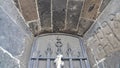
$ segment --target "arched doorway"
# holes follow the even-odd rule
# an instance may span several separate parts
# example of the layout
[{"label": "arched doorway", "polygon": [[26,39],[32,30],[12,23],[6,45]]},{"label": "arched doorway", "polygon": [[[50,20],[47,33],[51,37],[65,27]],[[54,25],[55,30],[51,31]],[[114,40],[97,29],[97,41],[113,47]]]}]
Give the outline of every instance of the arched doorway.
[{"label": "arched doorway", "polygon": [[87,56],[85,49],[83,45],[83,41],[81,37],[68,34],[58,33],[52,33],[48,34],[44,34],[37,37],[36,38],[33,45],[30,58],[29,67],[30,68],[60,68],[58,67],[63,68],[90,68],[90,67]]}]

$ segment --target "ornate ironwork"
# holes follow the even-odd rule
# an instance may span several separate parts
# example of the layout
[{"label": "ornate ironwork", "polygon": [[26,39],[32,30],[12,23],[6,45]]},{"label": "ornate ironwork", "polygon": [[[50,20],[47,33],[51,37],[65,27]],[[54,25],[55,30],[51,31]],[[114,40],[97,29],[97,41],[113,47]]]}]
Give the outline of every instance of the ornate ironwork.
[{"label": "ornate ironwork", "polygon": [[[90,68],[85,65],[87,64],[84,62],[88,59],[86,57],[82,56],[84,54],[80,52],[78,52],[78,56],[76,57],[71,56],[73,55],[73,52],[68,42],[67,47],[67,48],[66,52],[68,56],[67,57],[63,57],[62,53],[62,49],[63,43],[62,44],[61,39],[57,37],[55,45],[57,48],[57,52],[56,50],[57,57],[52,57],[52,49],[50,44],[49,43],[45,52],[46,53],[46,57],[44,57],[40,55],[37,56],[39,57],[32,57],[31,60],[34,60],[32,62],[35,60],[37,60],[36,64],[37,62],[37,65],[40,63],[37,61],[41,60],[46,60],[46,64],[47,64],[46,68],[51,68],[51,61],[54,61],[55,65],[56,63],[56,68],[62,68],[63,65],[65,65],[63,61],[67,61],[65,60],[69,61],[69,68],[74,68],[73,65],[73,61],[77,60],[78,61],[80,62],[80,68],[86,68],[86,67],[88,68]],[[40,67],[38,66],[36,67],[34,68],[38,68]],[[29,68],[33,68],[35,67],[32,67]],[[39,51],[38,54],[40,54]]]},{"label": "ornate ironwork", "polygon": [[70,57],[69,62],[69,67],[72,68],[73,68],[72,57],[72,50],[69,45],[69,44],[68,42],[67,47],[68,47],[67,52],[69,59]]},{"label": "ornate ironwork", "polygon": [[55,43],[55,44],[57,48],[57,52],[55,53],[59,54],[62,54],[62,52],[61,48],[63,45],[60,38],[58,36],[56,40],[58,41]]},{"label": "ornate ironwork", "polygon": [[51,57],[52,52],[50,44],[48,44],[48,47],[46,51],[47,59],[47,68],[50,68],[51,67],[50,62],[50,58],[48,57]]}]

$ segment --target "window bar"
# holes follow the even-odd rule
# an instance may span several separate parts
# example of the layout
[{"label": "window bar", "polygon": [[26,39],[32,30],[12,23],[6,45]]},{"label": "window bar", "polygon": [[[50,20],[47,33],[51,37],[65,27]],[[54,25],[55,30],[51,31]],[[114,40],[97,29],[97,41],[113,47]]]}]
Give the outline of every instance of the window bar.
[{"label": "window bar", "polygon": [[47,68],[51,68],[51,64],[50,57],[52,53],[50,45],[47,49],[46,53],[47,55]]},{"label": "window bar", "polygon": [[[80,60],[79,58],[80,62],[80,68],[85,68],[83,63],[81,58]],[[78,50],[78,55],[79,53],[78,57],[82,56],[81,55],[81,54]]]},{"label": "window bar", "polygon": [[[80,44],[81,51],[80,56],[85,57],[86,57],[85,54],[85,50],[83,44],[83,40],[80,40],[81,43]],[[84,60],[80,60],[80,62],[82,66],[82,68],[86,68],[86,64]]]},{"label": "window bar", "polygon": [[[81,60],[79,59],[83,60],[87,60],[87,58],[85,57],[63,57],[62,60],[69,60],[71,58],[73,60]],[[51,60],[55,60],[56,57],[39,57],[39,60],[46,60],[48,58]],[[38,60],[35,58],[31,58],[31,60]]]},{"label": "window bar", "polygon": [[39,58],[41,55],[40,56],[40,52],[39,50],[37,54],[38,56],[36,62],[37,63],[36,68],[39,68]]},{"label": "window bar", "polygon": [[36,59],[33,63],[33,68],[38,68],[39,63],[38,65],[39,59],[39,55],[40,51],[36,51],[34,55],[36,56]]},{"label": "window bar", "polygon": [[[36,41],[35,43],[36,39],[33,44],[32,51],[30,57],[35,57],[35,55],[34,55],[36,52],[36,50],[35,50],[37,46],[35,45]],[[34,68],[35,62],[37,60],[30,60],[29,67],[27,68]]]},{"label": "window bar", "polygon": [[72,68],[73,68],[72,57],[72,51],[70,47],[69,48],[69,44],[68,46],[67,53],[69,57],[69,67]]},{"label": "window bar", "polygon": [[83,45],[86,45],[82,42],[84,42],[84,40],[82,40],[81,44],[82,46],[83,51],[82,49],[83,52],[84,50],[84,55],[83,56],[87,58],[87,60],[83,60],[86,68],[90,68],[90,65],[87,54],[86,49]]}]

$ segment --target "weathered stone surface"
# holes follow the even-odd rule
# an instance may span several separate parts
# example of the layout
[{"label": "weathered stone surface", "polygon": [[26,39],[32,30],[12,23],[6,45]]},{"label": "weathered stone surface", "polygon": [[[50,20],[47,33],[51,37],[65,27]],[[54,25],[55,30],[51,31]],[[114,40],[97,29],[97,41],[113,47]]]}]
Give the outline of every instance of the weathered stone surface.
[{"label": "weathered stone surface", "polygon": [[[92,37],[91,42],[89,39],[89,43],[92,43],[88,46],[92,49],[96,49],[98,46],[100,42],[99,41],[97,38],[98,37],[93,36],[93,39]],[[93,45],[93,43],[94,43],[94,44]]]},{"label": "weathered stone surface", "polygon": [[38,19],[37,11],[36,6],[35,0],[19,0],[20,4],[20,10],[22,13],[26,21],[30,21],[33,20]]},{"label": "weathered stone surface", "polygon": [[[93,37],[95,38],[91,41],[92,43],[89,47],[89,49],[90,47],[95,59],[98,60],[99,59],[98,55],[99,53],[98,52],[98,48],[97,50],[99,43],[100,45],[99,39],[98,41],[97,37]],[[89,42],[90,42],[90,41],[89,40]],[[94,44],[93,45],[93,43],[94,43]]]},{"label": "weathered stone surface", "polygon": [[111,20],[110,22],[109,20],[109,24],[113,32],[114,33],[117,40],[120,41],[120,19],[119,21],[120,17],[120,13],[116,13],[116,14]]},{"label": "weathered stone surface", "polygon": [[88,38],[86,42],[88,47],[92,47],[91,46],[96,40],[95,41],[95,36],[92,36]]},{"label": "weathered stone surface", "polygon": [[94,63],[96,63],[95,58],[93,57],[95,57],[90,48],[88,46],[86,49],[87,55],[90,55],[88,56],[91,68],[93,68],[92,65],[93,67]]},{"label": "weathered stone surface", "polygon": [[[89,47],[89,48],[93,49],[94,53],[95,52],[97,53],[93,56],[95,56],[97,60],[99,60],[105,57],[106,55],[106,54],[103,48],[103,43],[102,45],[103,42],[99,39],[98,35],[93,35],[93,36],[89,38],[92,38],[87,40],[90,41],[86,43],[88,43],[87,46],[90,42],[91,43]],[[98,34],[99,34],[99,33],[98,32]],[[107,43],[107,42],[106,41],[106,43]]]},{"label": "weathered stone surface", "polygon": [[[0,20],[1,18],[0,23],[0,43],[1,41],[0,46],[2,47],[10,52],[13,56],[17,56],[20,55],[24,48],[23,45],[24,47],[25,38],[23,38],[27,35],[23,32],[22,28],[18,28],[20,27],[16,24],[14,23],[13,22],[10,18],[11,17],[9,17],[3,12],[1,8],[0,9]],[[12,39],[13,38],[15,39]]]},{"label": "weathered stone surface", "polygon": [[77,27],[79,19],[81,12],[82,7],[83,5],[83,1],[79,0],[75,1],[77,0],[68,0],[68,5],[66,9],[67,10],[66,15],[67,13],[66,20],[66,27],[64,27],[68,30],[72,31],[76,31],[77,29]]},{"label": "weathered stone surface", "polygon": [[34,22],[30,22],[29,25],[30,29],[34,35],[35,36],[39,35],[40,29],[40,27],[38,23],[40,21],[32,21]]},{"label": "weathered stone surface", "polygon": [[107,54],[106,53],[102,45],[98,45],[97,49],[98,53],[98,60],[100,60],[104,58],[104,56],[105,58]]},{"label": "weathered stone surface", "polygon": [[99,29],[96,34],[97,37],[100,42],[100,43],[103,47],[108,43],[110,43],[108,41],[101,30],[102,29]]},{"label": "weathered stone surface", "polygon": [[[90,27],[94,22],[95,21],[84,19],[85,18],[81,18],[79,22],[78,33],[79,35],[83,35]],[[84,23],[83,24],[83,22],[84,22]]]},{"label": "weathered stone surface", "polygon": [[[36,20],[40,20],[41,25],[35,24],[41,27],[41,31],[38,32],[36,32],[41,34],[41,33],[58,32],[62,32],[74,34],[77,34],[80,18],[84,18],[90,20],[95,20],[98,16],[99,12],[98,14],[101,4],[103,5],[103,8],[107,6],[110,0],[59,0],[61,1],[57,0],[14,0],[16,4],[16,6],[21,7],[18,9],[20,9],[23,15],[26,20],[27,21]],[[78,30],[82,33],[78,33],[79,35],[83,35],[86,31],[87,29],[84,30],[81,26],[81,29]],[[92,25],[90,25],[86,28],[88,28]],[[84,7],[83,5],[84,3]],[[41,18],[38,18],[39,17]]]},{"label": "weathered stone surface", "polygon": [[102,0],[85,0],[84,6],[82,12],[82,16],[81,17],[89,19],[96,19],[98,10],[100,6]]},{"label": "weathered stone surface", "polygon": [[[14,22],[15,24],[21,26],[21,27],[26,34],[28,34],[32,35],[30,31],[29,32],[29,28],[25,25],[25,21],[21,14],[20,13],[17,9],[13,1],[11,0],[7,1],[9,0],[1,0],[0,5],[1,7],[8,16],[10,16],[10,17]],[[9,8],[11,9],[8,9]],[[14,10],[15,10],[15,11],[14,12]],[[30,35],[30,37],[31,37],[31,36]]]},{"label": "weathered stone surface", "polygon": [[[110,43],[113,45],[111,46],[115,48],[119,47],[119,41],[116,39],[114,34],[113,33],[111,29],[106,22],[102,23],[103,25],[104,23],[103,27],[102,31],[103,31],[105,35],[109,42]],[[106,23],[106,24],[105,25],[105,23]]]},{"label": "weathered stone surface", "polygon": [[[0,40],[2,43],[0,43],[0,45],[12,54],[16,54],[14,55],[17,56],[23,54],[25,55],[21,57],[22,61],[24,67],[21,68],[27,68],[27,64],[26,62],[29,57],[28,55],[29,55],[30,48],[28,48],[28,43],[29,44],[30,44],[31,34],[28,30],[28,32],[25,31],[27,31],[26,27],[23,26],[26,24],[20,24],[25,22],[23,20],[21,17],[17,12],[9,11],[8,7],[6,7],[6,5],[9,1],[7,0],[4,0],[5,2],[2,1],[1,0],[0,6],[0,10],[2,10],[0,14],[0,16],[3,16],[0,19],[0,25],[2,25],[0,28]],[[92,66],[95,62],[95,60],[99,61],[103,58],[107,56],[109,56],[116,51],[120,50],[119,49],[119,44],[120,44],[118,39],[120,38],[119,31],[120,31],[119,26],[119,20],[112,21],[116,23],[112,25],[110,23],[111,28],[108,27],[102,28],[103,33],[102,33],[100,28],[100,32],[96,33],[92,40],[89,40],[87,45],[89,50],[87,51],[91,51],[90,54],[87,54],[92,58],[90,59],[94,59],[94,61],[91,60],[89,61],[93,63]],[[54,29],[53,30],[55,32],[59,32],[63,30],[65,26],[65,17],[67,0],[52,0],[54,1],[48,0],[37,0],[38,2],[39,11],[41,23],[41,30],[46,31],[51,31],[52,32],[52,24]],[[87,0],[86,1],[90,2],[89,8],[83,10],[84,12],[82,13],[84,13],[82,17],[85,17],[80,20],[80,25],[78,33],[79,35],[83,35],[89,28],[94,21],[90,19],[96,19],[96,18],[99,2],[100,4],[101,0],[98,2],[98,0],[90,0],[92,1]],[[77,27],[75,27],[78,23],[78,15],[80,15],[80,12],[77,11],[81,11],[81,7],[80,5],[83,5],[79,3],[82,1],[77,2],[74,2],[79,0],[69,0],[68,4],[68,8],[70,7],[71,9],[71,5],[74,6],[74,3],[80,7],[75,10],[69,10],[69,8],[67,13],[68,18],[67,26],[68,31],[65,31],[73,34],[72,31],[75,31]],[[109,14],[118,12],[118,11],[120,8],[117,6],[120,6],[119,4],[119,0],[117,1],[113,1],[112,7],[114,3],[115,7],[116,6],[115,8],[111,8],[111,5],[107,10],[109,11],[106,11],[102,14],[100,18],[98,18],[97,23],[100,23],[104,21],[104,20],[108,20],[107,18]],[[33,33],[37,33],[36,29],[37,30],[39,29],[36,22],[34,22],[29,24],[33,31]],[[117,63],[115,62],[117,65],[118,66],[108,66],[108,68],[117,68],[119,67],[118,60]],[[12,10],[16,10],[14,6],[10,6],[10,3],[9,5],[11,9]],[[26,50],[23,51],[27,51],[26,53],[22,53],[24,48],[21,47],[25,47]],[[99,62],[98,66],[103,67],[101,62],[100,64]],[[30,0],[34,3],[34,7],[35,5],[35,1]],[[70,14],[73,15],[73,17],[70,18]],[[32,16],[35,14],[30,14],[28,15]],[[31,18],[36,19],[38,18],[29,17]],[[88,2],[85,2],[85,7],[87,3]],[[98,4],[94,4],[95,1]],[[51,9],[51,5],[53,3],[52,7]],[[28,4],[31,6],[33,4]],[[2,8],[1,9],[1,5],[3,5]],[[52,14],[51,10],[52,12],[53,10],[53,16]],[[74,16],[74,11],[76,15]],[[34,12],[32,11],[28,10],[31,12]],[[100,24],[99,24],[100,26],[102,25]],[[111,29],[112,27],[113,31]],[[6,43],[3,43],[4,41]],[[117,50],[114,49],[118,48],[117,49]],[[26,2],[27,4],[27,1],[25,1]],[[30,3],[30,1],[28,2],[29,3]],[[26,6],[25,3],[24,5]],[[27,50],[28,49],[29,49],[29,51]],[[4,11],[3,9],[4,7]],[[72,20],[72,24],[71,22]],[[93,30],[92,32],[94,32]],[[94,66],[93,68],[95,68]],[[106,2],[105,0],[103,2],[105,1]],[[94,9],[95,8],[97,9]],[[26,40],[28,41],[25,41]],[[112,45],[114,46],[111,46]],[[10,47],[11,46],[13,47]],[[90,55],[91,54],[93,55]]]},{"label": "weathered stone surface", "polygon": [[[35,24],[41,27],[41,31],[37,32],[40,33],[41,35],[41,33],[58,32],[62,32],[74,34],[78,34],[77,33],[77,31],[80,32],[82,33],[78,33],[79,35],[83,35],[91,25],[88,26],[87,29],[82,28],[82,27],[78,30],[79,22],[80,20],[81,22],[80,18],[82,18],[90,20],[95,20],[98,15],[99,7],[101,6],[100,4],[107,5],[106,0],[102,1],[105,3],[100,2],[103,0],[59,0],[61,1],[55,0],[28,0],[28,1],[26,0],[13,0],[15,1],[17,6],[19,6],[18,3],[18,1],[20,2],[20,8],[22,13],[26,20],[27,21],[36,20],[40,20],[41,25]],[[40,19],[37,18],[40,17]],[[84,7],[83,5],[84,2]],[[38,11],[38,15],[37,13]],[[83,23],[84,25],[84,22]]]},{"label": "weathered stone surface", "polygon": [[107,55],[108,56],[113,52],[113,48],[110,43],[107,43],[103,48]]},{"label": "weathered stone surface", "polygon": [[19,4],[18,0],[14,0],[16,6],[19,10]]},{"label": "weathered stone surface", "polygon": [[[10,66],[13,66],[11,68],[15,68],[14,66],[16,66],[16,67],[19,68],[17,67],[17,62],[16,61],[15,62],[12,60],[11,56],[9,57],[9,55],[12,55],[13,57],[16,57],[17,59],[20,60],[20,66],[21,66],[21,68],[27,68],[27,62],[30,59],[28,57],[30,53],[28,52],[31,47],[30,47],[32,43],[33,37],[32,34],[26,25],[24,19],[21,16],[20,14],[19,11],[17,11],[17,8],[15,7],[15,4],[14,4],[13,0],[0,0],[1,2],[0,2],[0,47],[1,47],[10,54],[9,55],[8,54],[5,54],[5,56],[3,55],[5,58],[2,57],[3,59],[0,59],[0,60],[4,60],[3,62],[2,65],[5,65],[3,64],[4,62],[5,61],[5,64],[8,60],[9,64],[8,65],[11,63],[11,65]],[[10,67],[2,67],[2,68],[10,68]],[[9,62],[9,61],[13,61],[13,63],[12,62]],[[0,58],[2,55],[0,55]],[[10,7],[11,9],[9,9]],[[6,55],[8,55],[8,56],[6,56]],[[8,57],[8,59],[6,57]],[[4,60],[6,58],[6,60]],[[24,66],[23,64],[25,64]],[[1,66],[0,67],[1,68]],[[28,46],[29,46],[29,47]],[[26,57],[27,57],[27,58]],[[11,59],[11,60],[10,59]],[[0,63],[1,64],[1,63]],[[14,64],[15,64],[15,65]]]},{"label": "weathered stone surface", "polygon": [[120,51],[117,51],[113,53],[108,57],[106,59],[104,62],[103,66],[106,68],[119,68],[120,66],[120,61],[118,60],[120,60],[119,56],[120,58]]},{"label": "weathered stone surface", "polygon": [[41,26],[41,30],[44,31],[42,30],[49,31],[52,29],[51,23],[52,25],[51,20],[52,20],[51,15],[51,0],[37,0],[39,13],[40,20]]},{"label": "weathered stone surface", "polygon": [[65,13],[67,0],[53,0],[53,9],[52,7],[53,15],[53,32],[58,32],[63,30],[65,26]]},{"label": "weathered stone surface", "polygon": [[117,40],[120,41],[120,23],[118,22],[113,22],[111,25],[112,28],[114,33],[115,33]]},{"label": "weathered stone surface", "polygon": [[2,48],[0,46],[0,68],[20,68],[19,60],[14,57],[8,52]]},{"label": "weathered stone surface", "polygon": [[[97,55],[98,58],[101,58],[99,59],[97,59],[97,64],[96,62],[93,66],[93,68],[99,68],[97,67],[102,68],[102,67],[105,68],[119,68],[120,66],[119,57],[118,59],[120,52],[119,53],[120,48],[119,45],[120,45],[119,41],[119,37],[118,35],[120,31],[119,28],[120,30],[119,25],[119,13],[117,17],[116,14],[117,16],[116,12],[120,12],[120,7],[117,6],[120,6],[120,1],[118,0],[111,0],[111,3],[110,1],[107,7],[106,7],[104,11],[101,15],[97,20],[95,23],[85,35],[86,40],[89,40],[90,36],[95,35],[96,35],[97,39],[101,42],[100,43],[96,49],[98,50],[97,54],[98,52],[98,56],[96,53],[96,55],[93,56],[96,56]],[[94,45],[94,46],[98,44],[97,43],[93,43],[89,41],[89,42],[86,43],[89,43],[90,42],[91,43],[86,45]],[[93,48],[95,47],[90,48],[93,49]],[[112,17],[110,16],[113,15]],[[114,27],[116,26],[117,28]],[[102,56],[103,55],[105,56]]]},{"label": "weathered stone surface", "polygon": [[[100,40],[97,38],[99,37],[97,37],[94,35],[90,37],[87,41],[87,46],[91,51],[93,53],[94,57],[95,60],[99,60],[105,57],[106,55],[105,51],[104,50],[102,45],[101,44]],[[94,60],[91,60],[92,63]],[[93,59],[92,57],[91,59]],[[90,56],[91,56],[91,55],[90,54]]]},{"label": "weathered stone surface", "polygon": [[99,12],[102,12],[109,3],[111,0],[103,0],[99,10]]}]

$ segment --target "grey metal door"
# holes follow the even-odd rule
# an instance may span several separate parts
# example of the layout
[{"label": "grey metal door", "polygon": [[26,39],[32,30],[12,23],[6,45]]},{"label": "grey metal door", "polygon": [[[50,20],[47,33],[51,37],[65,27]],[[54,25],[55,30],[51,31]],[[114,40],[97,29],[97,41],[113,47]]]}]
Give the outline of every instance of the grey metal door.
[{"label": "grey metal door", "polygon": [[[31,55],[29,64],[29,68],[90,68],[90,67],[87,56],[86,52],[84,48],[82,39],[79,37],[69,35],[65,34],[62,34],[58,35],[60,34],[55,35],[57,34],[54,34],[50,35],[43,35],[37,38],[36,39],[33,45],[32,52],[31,50]],[[52,42],[47,42],[47,40],[50,41]],[[47,38],[44,38],[45,37]]]}]

